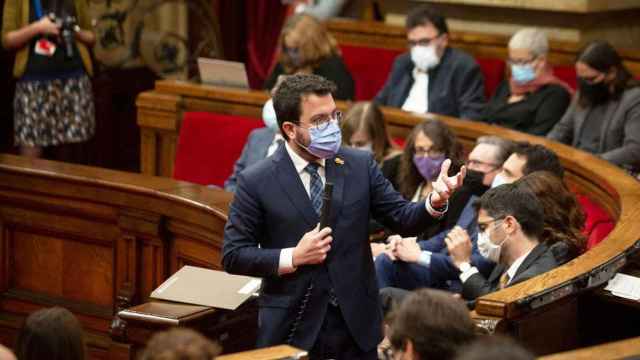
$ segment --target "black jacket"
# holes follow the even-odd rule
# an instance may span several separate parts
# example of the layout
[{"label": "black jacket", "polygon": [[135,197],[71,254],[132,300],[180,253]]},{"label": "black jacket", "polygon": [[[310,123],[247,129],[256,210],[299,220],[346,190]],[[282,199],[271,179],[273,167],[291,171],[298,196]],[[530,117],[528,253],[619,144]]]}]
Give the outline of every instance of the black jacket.
[{"label": "black jacket", "polygon": [[551,84],[543,86],[536,91],[527,95],[523,100],[513,103],[508,103],[508,100],[511,95],[509,82],[506,80],[501,83],[496,92],[488,104],[481,120],[491,123],[534,135],[545,136],[562,117],[570,104],[571,98],[570,94],[566,89],[559,85]]},{"label": "black jacket", "polygon": [[[463,51],[447,47],[438,66],[429,71],[428,112],[468,119],[479,119],[482,113],[485,101],[484,92],[484,81],[480,68],[475,59]],[[374,99],[379,105],[401,107],[407,98],[414,82],[413,73],[414,65],[408,52],[397,57],[393,65],[391,73],[384,86]]]},{"label": "black jacket", "polygon": [[[522,263],[508,286],[527,280],[550,270],[558,266],[555,257],[545,244],[538,244],[529,254]],[[479,297],[498,290],[499,280],[502,275],[509,268],[502,264],[497,264],[487,280],[481,273],[477,273],[468,278],[463,284],[463,290],[462,295],[465,300],[474,300]]]}]

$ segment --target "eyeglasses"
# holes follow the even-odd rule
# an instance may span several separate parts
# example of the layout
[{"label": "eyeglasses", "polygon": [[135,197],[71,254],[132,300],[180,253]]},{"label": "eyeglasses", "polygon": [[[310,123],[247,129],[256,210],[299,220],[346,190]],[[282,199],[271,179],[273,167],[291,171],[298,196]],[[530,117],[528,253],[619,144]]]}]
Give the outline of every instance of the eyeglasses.
[{"label": "eyeglasses", "polygon": [[494,169],[497,169],[501,167],[501,165],[492,163],[484,162],[479,160],[469,159],[466,163],[467,166],[478,166],[482,165],[484,166],[488,166]]},{"label": "eyeglasses", "polygon": [[418,45],[423,46],[427,46],[431,44],[434,40],[438,39],[441,35],[437,35],[436,37],[432,38],[423,38],[415,40],[407,40],[407,41],[409,48],[411,48]]},{"label": "eyeglasses", "polygon": [[536,57],[532,57],[534,58],[526,59],[508,59],[507,62],[510,65],[525,65],[529,64],[533,62],[538,58]]},{"label": "eyeglasses", "polygon": [[434,149],[433,147],[428,148],[420,147],[415,147],[414,150],[415,155],[420,156],[424,156],[426,155],[433,158],[439,157],[445,155],[444,152],[438,149]]},{"label": "eyeglasses", "polygon": [[327,128],[332,121],[336,121],[339,125],[342,120],[343,115],[341,111],[336,110],[329,114],[319,114],[311,118],[310,121],[311,127],[315,127],[319,130],[323,130]]}]

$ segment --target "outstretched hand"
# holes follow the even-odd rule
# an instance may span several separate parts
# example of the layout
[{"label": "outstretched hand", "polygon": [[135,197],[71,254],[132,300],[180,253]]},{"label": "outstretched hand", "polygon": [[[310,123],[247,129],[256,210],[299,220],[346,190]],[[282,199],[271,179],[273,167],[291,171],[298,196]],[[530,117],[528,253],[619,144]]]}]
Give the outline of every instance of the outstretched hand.
[{"label": "outstretched hand", "polygon": [[430,198],[432,208],[440,208],[444,206],[449,198],[462,186],[464,178],[466,175],[466,167],[462,166],[460,170],[456,175],[449,177],[448,174],[451,164],[451,159],[446,159],[442,164],[440,173],[436,181],[432,185],[433,191]]}]

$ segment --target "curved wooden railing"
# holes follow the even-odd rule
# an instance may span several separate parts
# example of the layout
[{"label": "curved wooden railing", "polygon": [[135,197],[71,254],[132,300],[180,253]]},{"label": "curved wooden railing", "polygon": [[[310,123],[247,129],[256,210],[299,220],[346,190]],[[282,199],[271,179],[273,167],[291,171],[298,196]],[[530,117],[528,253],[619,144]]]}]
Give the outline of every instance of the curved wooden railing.
[{"label": "curved wooden railing", "polygon": [[118,341],[127,342],[126,323],[113,316],[120,310],[147,300],[151,291],[185,264],[220,269],[222,236],[231,195],[225,192],[170,179],[41,160],[32,160],[0,153],[0,339],[5,345],[12,346],[18,330],[29,313],[40,308],[55,305],[67,307],[80,319],[87,334],[87,341],[92,358],[131,358]]},{"label": "curved wooden railing", "polygon": [[[545,317],[553,317],[546,324],[558,331],[563,330],[570,331],[571,319],[562,317],[576,312],[574,299],[583,291],[600,285],[605,282],[621,267],[625,264],[630,253],[638,248],[637,242],[640,237],[640,223],[636,220],[640,215],[640,183],[615,166],[592,155],[545,139],[482,123],[434,115],[418,116],[395,109],[383,108],[386,123],[394,137],[405,136],[412,128],[426,117],[438,118],[448,124],[469,150],[478,136],[492,134],[515,140],[520,140],[543,144],[557,153],[566,169],[566,180],[574,190],[587,195],[608,212],[616,222],[615,228],[600,245],[561,267],[530,280],[479,298],[474,315],[482,325],[492,330],[515,331],[513,327],[519,327],[521,334],[528,326],[545,327]],[[170,177],[175,152],[175,141],[179,132],[182,113],[186,111],[202,111],[260,117],[262,107],[268,96],[265,92],[229,89],[172,81],[158,81],[154,91],[141,94],[138,99],[138,119],[142,133],[142,158],[143,172]],[[349,107],[347,103],[339,102],[338,106],[343,110]],[[550,346],[548,351],[558,351],[563,348]]]}]

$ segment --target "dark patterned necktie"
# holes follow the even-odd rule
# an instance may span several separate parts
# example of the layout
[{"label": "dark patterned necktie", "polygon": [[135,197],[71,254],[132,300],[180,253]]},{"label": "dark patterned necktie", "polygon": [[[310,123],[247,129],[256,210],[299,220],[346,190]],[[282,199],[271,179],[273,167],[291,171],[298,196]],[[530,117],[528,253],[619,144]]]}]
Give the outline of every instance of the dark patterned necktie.
[{"label": "dark patterned necktie", "polygon": [[318,216],[320,215],[322,204],[322,191],[323,185],[322,180],[318,172],[319,164],[315,163],[309,163],[304,169],[310,176],[310,189],[309,193],[311,202]]}]

